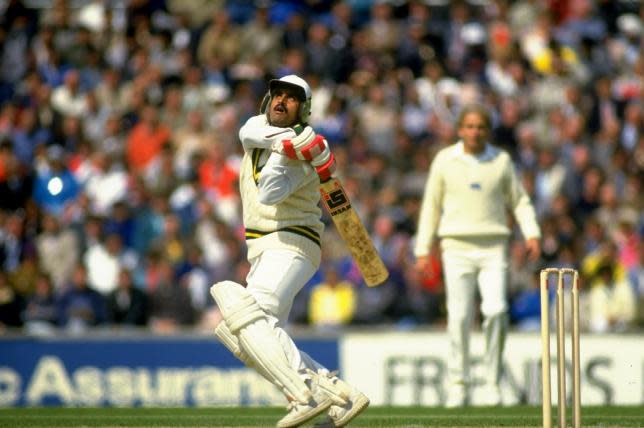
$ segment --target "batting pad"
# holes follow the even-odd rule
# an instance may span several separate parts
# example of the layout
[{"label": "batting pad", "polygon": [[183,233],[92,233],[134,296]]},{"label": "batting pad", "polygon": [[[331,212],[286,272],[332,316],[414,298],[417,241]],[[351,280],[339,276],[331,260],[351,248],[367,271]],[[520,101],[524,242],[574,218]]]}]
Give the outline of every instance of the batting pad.
[{"label": "batting pad", "polygon": [[283,389],[286,394],[302,404],[307,404],[311,399],[311,393],[304,381],[290,365],[275,333],[268,324],[264,311],[260,308],[253,296],[240,284],[230,281],[223,281],[213,285],[210,290],[211,294],[217,303],[230,332],[239,338],[240,350],[245,351],[258,371],[269,380]]},{"label": "batting pad", "polygon": [[225,321],[223,319],[215,329],[215,335],[223,345],[248,367],[256,369],[258,373],[270,382],[275,384],[275,380],[273,376],[266,372],[260,367],[256,366],[253,361],[245,351],[240,346],[238,337],[233,334],[229,329]]},{"label": "batting pad", "polygon": [[252,362],[247,354],[240,348],[239,343],[239,339],[234,335],[230,331],[226,323],[226,321],[222,320],[215,329],[214,334],[219,340],[227,349],[233,353],[233,355],[243,362],[246,366],[253,366]]}]

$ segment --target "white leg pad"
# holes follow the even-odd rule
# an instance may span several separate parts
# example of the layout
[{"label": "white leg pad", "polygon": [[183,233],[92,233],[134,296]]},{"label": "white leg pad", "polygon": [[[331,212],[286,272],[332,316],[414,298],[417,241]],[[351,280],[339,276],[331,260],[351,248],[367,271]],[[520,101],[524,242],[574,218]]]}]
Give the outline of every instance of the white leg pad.
[{"label": "white leg pad", "polygon": [[303,404],[308,403],[312,398],[310,390],[297,372],[289,364],[285,353],[276,334],[270,327],[266,319],[266,315],[249,292],[240,284],[230,281],[223,281],[213,285],[210,290],[221,312],[230,332],[239,338],[239,348],[246,353],[258,371],[274,383],[283,389],[286,395]]},{"label": "white leg pad", "polygon": [[247,353],[240,346],[238,337],[233,334],[230,331],[225,321],[223,319],[215,329],[215,335],[226,348],[236,357],[240,360],[248,367],[253,368],[261,375],[271,383],[275,383],[275,380],[272,375],[262,370],[261,367],[257,367]]}]

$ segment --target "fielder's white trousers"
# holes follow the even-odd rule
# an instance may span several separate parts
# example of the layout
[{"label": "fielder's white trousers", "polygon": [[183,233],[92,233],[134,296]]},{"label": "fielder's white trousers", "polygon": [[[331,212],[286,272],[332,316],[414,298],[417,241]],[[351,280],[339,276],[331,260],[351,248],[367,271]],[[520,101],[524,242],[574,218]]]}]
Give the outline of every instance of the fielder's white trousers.
[{"label": "fielder's white trousers", "polygon": [[274,329],[277,336],[291,366],[296,370],[302,372],[307,368],[312,370],[325,369],[307,354],[298,350],[294,342],[283,328],[287,322],[294,298],[318,269],[307,258],[293,251],[284,249],[265,250],[260,256],[250,260],[251,267],[246,279],[247,283],[247,289],[253,296],[261,308],[266,312],[269,325]]},{"label": "fielder's white trousers", "polygon": [[448,318],[447,327],[449,338],[449,352],[448,369],[450,384],[466,388],[469,382],[469,364],[470,332],[473,320],[477,287],[481,298],[481,313],[483,317],[483,329],[486,345],[484,364],[486,371],[485,380],[488,385],[498,385],[501,373],[501,362],[507,327],[507,314],[508,250],[507,239],[495,238],[483,239],[443,239],[441,243],[446,292],[447,314]]}]

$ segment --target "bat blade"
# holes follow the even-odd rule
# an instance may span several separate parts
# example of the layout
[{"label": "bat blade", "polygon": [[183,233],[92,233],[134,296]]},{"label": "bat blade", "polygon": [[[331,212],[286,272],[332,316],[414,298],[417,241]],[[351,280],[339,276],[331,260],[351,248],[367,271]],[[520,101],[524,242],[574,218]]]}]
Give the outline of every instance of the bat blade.
[{"label": "bat blade", "polygon": [[320,184],[321,200],[332,219],[340,235],[346,244],[368,286],[373,287],[383,283],[389,276],[388,271],[376,249],[361,220],[353,208],[349,199],[340,181],[336,178],[332,178]]}]

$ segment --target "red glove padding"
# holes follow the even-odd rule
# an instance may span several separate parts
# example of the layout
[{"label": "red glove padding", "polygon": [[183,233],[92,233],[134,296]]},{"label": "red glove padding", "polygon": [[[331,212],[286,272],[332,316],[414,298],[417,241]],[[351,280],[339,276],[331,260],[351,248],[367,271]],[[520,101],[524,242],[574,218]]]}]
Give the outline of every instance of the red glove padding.
[{"label": "red glove padding", "polygon": [[297,159],[311,161],[325,151],[329,149],[328,143],[322,135],[316,135],[310,142],[303,144],[299,147],[295,144],[295,140],[282,140],[282,148],[285,155],[292,159]]},{"label": "red glove padding", "polygon": [[324,163],[318,166],[314,166],[321,182],[325,181],[331,178],[336,169],[336,162],[333,153],[329,152],[329,159]]}]

